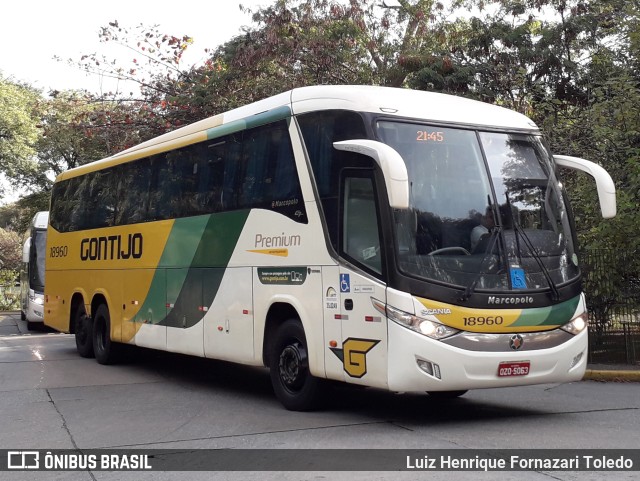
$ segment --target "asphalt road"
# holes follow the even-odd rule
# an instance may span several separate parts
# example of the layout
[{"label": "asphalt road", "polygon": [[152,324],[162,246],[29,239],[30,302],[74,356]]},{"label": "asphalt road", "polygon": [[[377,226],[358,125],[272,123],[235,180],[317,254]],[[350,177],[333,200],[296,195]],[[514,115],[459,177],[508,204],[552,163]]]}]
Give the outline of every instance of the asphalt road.
[{"label": "asphalt road", "polygon": [[[137,350],[125,365],[103,366],[77,355],[73,336],[43,331],[29,333],[17,314],[0,314],[0,449],[143,449],[262,448],[359,449],[394,448],[427,450],[469,448],[487,450],[500,448],[581,449],[640,448],[640,383],[583,381],[569,384],[471,391],[457,400],[438,402],[426,395],[410,395],[342,387],[334,390],[327,406],[319,412],[301,413],[285,411],[272,394],[267,370],[147,350]],[[134,473],[86,471],[47,473],[3,472],[0,479],[114,480],[209,479],[367,479],[505,479],[532,480],[637,479],[638,472],[552,472],[464,473],[322,472],[142,472]]]}]

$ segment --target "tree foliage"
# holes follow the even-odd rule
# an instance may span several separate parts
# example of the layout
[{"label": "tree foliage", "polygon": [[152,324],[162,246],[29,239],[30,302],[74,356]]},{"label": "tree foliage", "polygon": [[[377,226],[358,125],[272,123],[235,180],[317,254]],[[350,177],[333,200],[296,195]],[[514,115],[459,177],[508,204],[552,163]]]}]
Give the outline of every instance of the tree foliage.
[{"label": "tree foliage", "polygon": [[[27,86],[14,83],[0,76],[0,173],[4,173],[6,177],[21,184],[30,184],[32,176],[37,172],[36,152],[36,144],[39,136],[38,125],[39,120],[38,109],[40,98],[38,92]],[[0,184],[0,195],[3,188]]]},{"label": "tree foliage", "polygon": [[19,271],[22,261],[21,237],[16,232],[0,228],[0,269]]}]

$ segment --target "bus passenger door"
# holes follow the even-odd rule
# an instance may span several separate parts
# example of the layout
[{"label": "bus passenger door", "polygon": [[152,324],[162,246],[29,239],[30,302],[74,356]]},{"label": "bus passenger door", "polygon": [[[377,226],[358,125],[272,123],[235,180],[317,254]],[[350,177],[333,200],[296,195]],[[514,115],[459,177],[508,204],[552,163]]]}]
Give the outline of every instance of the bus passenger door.
[{"label": "bus passenger door", "polygon": [[351,268],[347,265],[341,265],[339,275],[339,312],[342,328],[341,344],[334,352],[343,362],[344,378],[347,382],[385,388],[387,387],[387,326],[385,316],[375,308],[372,300],[376,299],[384,303],[386,299],[386,285],[382,281],[384,265],[382,261],[381,235],[374,174],[371,169],[352,169],[343,171],[341,182],[341,211],[340,255],[356,268]]}]

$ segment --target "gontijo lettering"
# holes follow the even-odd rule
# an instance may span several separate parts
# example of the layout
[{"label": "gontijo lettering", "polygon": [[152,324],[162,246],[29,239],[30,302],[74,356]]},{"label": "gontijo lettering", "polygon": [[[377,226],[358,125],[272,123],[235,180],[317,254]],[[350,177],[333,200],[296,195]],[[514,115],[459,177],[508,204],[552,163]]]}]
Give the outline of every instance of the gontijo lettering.
[{"label": "gontijo lettering", "polygon": [[141,233],[134,233],[127,236],[117,235],[88,238],[82,240],[80,246],[80,256],[82,261],[107,260],[117,260],[133,258],[136,259],[142,257],[143,249],[143,237]]}]

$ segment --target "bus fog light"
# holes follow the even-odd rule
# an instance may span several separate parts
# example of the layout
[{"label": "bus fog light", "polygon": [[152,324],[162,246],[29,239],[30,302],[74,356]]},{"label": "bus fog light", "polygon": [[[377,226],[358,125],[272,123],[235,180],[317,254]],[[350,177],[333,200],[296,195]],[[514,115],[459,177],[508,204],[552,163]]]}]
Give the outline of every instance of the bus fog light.
[{"label": "bus fog light", "polygon": [[587,325],[587,313],[582,314],[560,328],[574,335],[577,335],[585,329]]},{"label": "bus fog light", "polygon": [[425,360],[421,359],[416,359],[418,365],[420,369],[429,375],[437,378],[441,380],[441,374],[440,370],[439,365],[430,361]]}]

